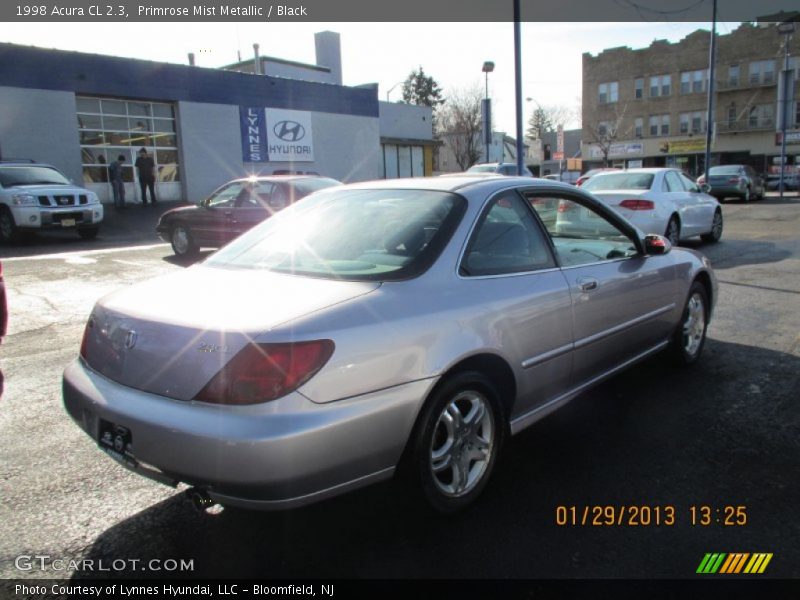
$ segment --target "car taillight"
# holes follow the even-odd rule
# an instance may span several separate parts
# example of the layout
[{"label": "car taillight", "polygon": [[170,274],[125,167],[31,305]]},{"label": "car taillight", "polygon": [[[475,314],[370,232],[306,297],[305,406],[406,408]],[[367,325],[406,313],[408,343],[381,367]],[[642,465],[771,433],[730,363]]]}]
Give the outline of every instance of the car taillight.
[{"label": "car taillight", "polygon": [[740,178],[738,177],[731,177],[730,179],[729,177],[728,183],[737,184],[740,182]]},{"label": "car taillight", "polygon": [[580,177],[576,182],[576,186],[580,187],[588,178],[584,177]]},{"label": "car taillight", "polygon": [[330,340],[316,340],[318,341],[272,344],[249,344],[224,366],[194,398],[199,401],[217,404],[236,405],[245,405],[266,402],[279,398],[295,390],[315,375],[330,358],[334,349],[334,343]]},{"label": "car taillight", "polygon": [[635,199],[627,199],[620,202],[619,206],[631,210],[653,210],[655,206],[654,202],[649,200]]}]

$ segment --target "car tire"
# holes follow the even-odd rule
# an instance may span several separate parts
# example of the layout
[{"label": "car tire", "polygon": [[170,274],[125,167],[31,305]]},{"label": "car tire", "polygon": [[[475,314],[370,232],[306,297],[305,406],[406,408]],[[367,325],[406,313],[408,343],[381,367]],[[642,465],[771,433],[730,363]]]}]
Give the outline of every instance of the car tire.
[{"label": "car tire", "polygon": [[678,246],[680,239],[680,222],[677,215],[672,215],[669,221],[665,230],[664,236],[668,239],[673,246]]},{"label": "car tire", "polygon": [[694,281],[691,287],[681,315],[681,319],[674,332],[670,346],[670,352],[675,363],[681,366],[686,366],[694,364],[700,356],[704,346],[708,324],[709,306],[708,296],[705,286],[698,281]]},{"label": "car tire", "polygon": [[438,512],[447,514],[463,509],[476,500],[486,486],[493,470],[506,435],[506,423],[504,411],[492,382],[479,372],[468,371],[455,374],[439,385],[424,405],[412,435],[407,467],[414,484],[430,506]]},{"label": "car tire", "polygon": [[724,223],[722,213],[718,208],[714,214],[712,221],[712,227],[709,233],[701,235],[702,241],[709,243],[716,243],[721,239]]},{"label": "car tire", "polygon": [[99,232],[99,227],[93,227],[91,228],[82,228],[77,230],[79,235],[83,239],[90,240],[96,238]]},{"label": "car tire", "polygon": [[21,238],[21,234],[18,227],[17,227],[13,216],[8,208],[3,205],[0,209],[0,243],[17,243]]},{"label": "car tire", "polygon": [[172,228],[170,236],[172,248],[176,256],[183,258],[188,258],[196,256],[198,252],[198,248],[192,237],[190,230],[183,225],[177,225]]}]

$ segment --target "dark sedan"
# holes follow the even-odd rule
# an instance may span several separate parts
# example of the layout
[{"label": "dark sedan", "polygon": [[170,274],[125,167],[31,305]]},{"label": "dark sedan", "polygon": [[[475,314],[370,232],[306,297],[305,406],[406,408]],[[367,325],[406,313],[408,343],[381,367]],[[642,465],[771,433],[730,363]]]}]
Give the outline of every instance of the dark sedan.
[{"label": "dark sedan", "polygon": [[721,202],[727,197],[737,197],[745,202],[755,199],[763,199],[765,194],[765,181],[753,168],[747,165],[724,165],[710,167],[708,179],[704,173],[697,180],[698,184],[708,184],[710,188],[709,194],[714,196]]},{"label": "dark sedan", "polygon": [[316,176],[270,176],[239,179],[224,184],[198,205],[177,208],[167,211],[161,216],[156,228],[158,234],[165,241],[170,242],[176,255],[183,257],[195,256],[201,247],[219,248],[272,215],[315,191],[341,184],[333,179]]}]

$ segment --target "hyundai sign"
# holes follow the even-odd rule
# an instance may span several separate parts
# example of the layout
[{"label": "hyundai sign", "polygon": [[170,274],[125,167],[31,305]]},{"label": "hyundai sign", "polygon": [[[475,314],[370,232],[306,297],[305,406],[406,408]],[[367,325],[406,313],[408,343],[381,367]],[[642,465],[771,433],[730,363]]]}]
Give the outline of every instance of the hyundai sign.
[{"label": "hyundai sign", "polygon": [[240,107],[243,156],[244,162],[314,162],[311,113],[306,111],[249,107]]}]

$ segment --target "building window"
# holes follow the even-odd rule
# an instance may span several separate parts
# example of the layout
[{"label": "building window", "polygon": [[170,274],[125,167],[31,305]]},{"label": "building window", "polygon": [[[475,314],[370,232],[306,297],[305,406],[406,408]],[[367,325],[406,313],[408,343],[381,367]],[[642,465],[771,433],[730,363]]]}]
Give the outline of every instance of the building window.
[{"label": "building window", "polygon": [[771,84],[775,82],[775,64],[774,60],[766,60],[764,61],[755,61],[750,63],[749,68],[749,82],[754,85],[763,84]]},{"label": "building window", "polygon": [[753,106],[749,112],[749,126],[752,128],[768,128],[774,126],[774,120],[773,105],[769,104],[760,104],[762,105]]},{"label": "building window", "polygon": [[643,95],[644,79],[642,78],[638,78],[634,80],[635,90],[635,99],[642,99]]},{"label": "building window", "polygon": [[606,121],[602,121],[598,123],[597,132],[600,137],[604,137],[612,135],[612,124]]},{"label": "building window", "polygon": [[660,118],[657,116],[649,116],[649,136],[658,136],[658,130]]},{"label": "building window", "polygon": [[735,124],[737,117],[736,107],[735,103],[731,103],[728,108],[728,112],[727,117],[728,125],[731,126]]},{"label": "building window", "polygon": [[156,163],[156,177],[159,182],[180,182],[178,164],[178,145],[173,104],[78,96],[76,101],[79,141],[81,150],[84,184],[108,182],[107,165],[121,155],[126,158],[123,168],[123,181],[134,182],[134,162],[139,148],[146,147]]},{"label": "building window", "polygon": [[670,132],[670,115],[661,115],[661,136],[668,136]]},{"label": "building window", "polygon": [[708,74],[707,70],[697,70],[695,71],[681,73],[680,94],[696,93],[701,93],[706,89]]},{"label": "building window", "polygon": [[682,113],[679,115],[680,127],[680,134],[687,134],[689,131],[690,113]]},{"label": "building window", "polygon": [[733,65],[729,66],[728,81],[729,86],[733,87],[737,87],[739,84],[740,71],[740,67],[737,63],[737,65]]},{"label": "building window", "polygon": [[671,93],[671,75],[661,75],[661,96],[669,96]]},{"label": "building window", "polygon": [[599,84],[598,89],[599,104],[614,103],[618,101],[618,82],[608,82]]},{"label": "building window", "polygon": [[796,128],[800,128],[800,102],[795,102],[794,105],[794,123],[793,127]]},{"label": "building window", "polygon": [[650,84],[649,93],[650,97],[658,97],[660,89],[660,76],[655,76],[650,78]]},{"label": "building window", "polygon": [[643,118],[636,118],[634,121],[634,133],[636,138],[641,138],[643,135]]},{"label": "building window", "polygon": [[696,111],[691,114],[691,133],[699,133],[705,131],[705,113],[700,111]]}]

